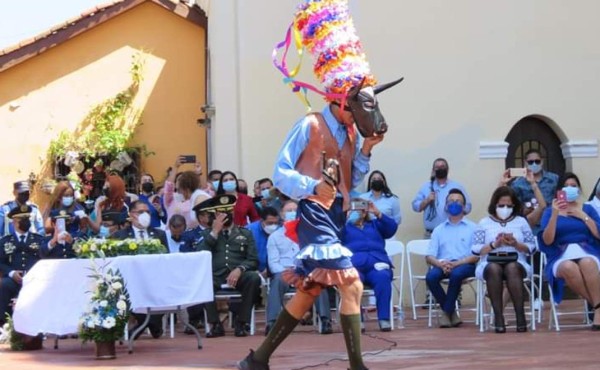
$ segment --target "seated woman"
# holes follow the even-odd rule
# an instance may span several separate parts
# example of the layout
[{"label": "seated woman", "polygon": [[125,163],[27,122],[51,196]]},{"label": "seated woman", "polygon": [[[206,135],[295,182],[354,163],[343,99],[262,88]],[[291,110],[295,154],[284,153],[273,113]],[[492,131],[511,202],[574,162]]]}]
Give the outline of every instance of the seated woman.
[{"label": "seated woman", "polygon": [[87,229],[87,217],[83,206],[76,201],[74,189],[69,181],[60,181],[55,187],[53,191],[47,207],[43,213],[44,221],[44,227],[47,233],[51,235],[54,233],[54,221],[56,215],[68,216],[70,217],[64,217],[66,226],[66,230],[72,237],[76,238],[82,236],[84,230]]},{"label": "seated woman", "polygon": [[[342,232],[341,242],[354,254],[351,259],[353,265],[358,271],[362,282],[372,287],[375,293],[377,313],[381,331],[391,331],[390,316],[390,303],[392,292],[391,284],[393,275],[391,269],[392,263],[385,249],[385,239],[391,238],[396,233],[398,225],[394,220],[377,209],[373,203],[362,199],[356,199],[351,202],[351,207],[347,218],[347,222]],[[375,216],[371,221],[369,213]]]},{"label": "seated woman", "polygon": [[94,233],[101,237],[108,237],[108,235],[105,228],[101,228],[104,213],[120,213],[123,219],[127,219],[129,209],[125,202],[126,197],[125,184],[122,178],[117,175],[109,175],[106,179],[103,189],[104,197],[98,199],[102,200],[97,200],[95,209],[90,217],[90,227]]},{"label": "seated woman", "polygon": [[367,183],[368,185],[366,193],[361,194],[361,198],[372,201],[381,212],[390,217],[399,225],[401,224],[401,214],[399,198],[389,189],[385,175],[379,169],[371,172]]},{"label": "seated woman", "polygon": [[475,232],[472,252],[481,257],[475,272],[476,278],[486,280],[487,289],[494,313],[494,324],[496,333],[506,333],[506,328],[503,313],[503,289],[505,280],[515,310],[517,326],[517,332],[527,332],[527,326],[524,308],[524,292],[523,279],[531,274],[531,268],[527,261],[527,256],[535,250],[535,239],[527,220],[521,216],[521,205],[514,191],[509,187],[503,186],[495,189],[488,206],[488,215],[479,222],[478,228]]},{"label": "seated woman", "polygon": [[67,230],[61,230],[62,227],[58,227],[56,223],[63,222],[68,223],[71,217],[64,212],[53,210],[49,218],[53,232],[52,237],[47,237],[41,246],[40,251],[40,257],[44,259],[65,259],[76,258],[75,252],[73,249],[74,239],[71,233]]},{"label": "seated woman", "polygon": [[594,318],[592,330],[596,331],[600,330],[600,274],[599,270],[600,248],[600,216],[590,204],[582,204],[578,201],[581,195],[580,182],[577,176],[572,173],[566,173],[563,180],[558,184],[563,186],[560,199],[554,199],[551,207],[544,212],[541,223],[543,230],[538,236],[540,248],[547,257],[547,263],[545,273],[554,295],[554,299],[558,304],[562,299],[564,284],[588,301],[594,308]]}]

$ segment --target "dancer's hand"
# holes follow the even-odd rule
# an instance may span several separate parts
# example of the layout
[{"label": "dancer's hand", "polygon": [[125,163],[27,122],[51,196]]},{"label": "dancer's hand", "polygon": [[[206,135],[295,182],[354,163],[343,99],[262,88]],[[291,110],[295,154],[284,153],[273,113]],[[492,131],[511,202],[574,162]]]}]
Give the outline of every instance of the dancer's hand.
[{"label": "dancer's hand", "polygon": [[321,181],[316,185],[315,190],[315,192],[317,196],[327,199],[333,199],[335,198],[336,190],[334,186],[330,184],[325,181]]},{"label": "dancer's hand", "polygon": [[372,148],[383,141],[384,137],[383,133],[382,135],[375,134],[375,135],[364,139],[361,151],[363,155],[368,156],[372,155],[371,154]]}]

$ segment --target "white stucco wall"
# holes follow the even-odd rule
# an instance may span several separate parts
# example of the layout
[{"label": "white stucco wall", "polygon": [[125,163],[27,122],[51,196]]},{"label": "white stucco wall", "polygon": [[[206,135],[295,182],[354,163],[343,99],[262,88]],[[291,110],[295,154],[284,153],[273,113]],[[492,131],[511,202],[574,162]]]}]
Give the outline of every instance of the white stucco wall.
[{"label": "white stucco wall", "polygon": [[[596,18],[600,11],[600,2],[593,0],[515,0],[493,1],[469,0],[350,0],[352,12],[373,71],[382,82],[405,75],[406,82],[380,96],[382,109],[391,127],[383,143],[373,151],[372,169],[380,169],[386,174],[393,191],[400,196],[404,217],[399,236],[404,242],[422,234],[421,216],[411,210],[410,203],[419,187],[429,177],[432,160],[440,155],[450,162],[450,177],[465,185],[474,202],[473,221],[483,217],[490,196],[504,167],[504,159],[479,159],[479,144],[483,141],[502,141],[516,122],[525,115],[538,114],[548,117],[561,128],[557,132],[563,141],[598,140],[598,109],[600,78],[600,45],[597,41],[600,25]],[[212,92],[217,111],[211,131],[213,168],[231,169],[250,182],[260,177],[271,176],[274,160],[288,130],[305,111],[303,106],[281,81],[281,76],[271,64],[271,53],[275,44],[283,39],[298,0],[211,0],[209,18],[209,40],[212,68]],[[567,169],[579,173],[587,195],[600,174],[600,161],[596,157],[567,159]],[[304,65],[305,76],[310,79],[311,63],[307,58]],[[323,105],[314,94],[311,100],[318,109]]]}]

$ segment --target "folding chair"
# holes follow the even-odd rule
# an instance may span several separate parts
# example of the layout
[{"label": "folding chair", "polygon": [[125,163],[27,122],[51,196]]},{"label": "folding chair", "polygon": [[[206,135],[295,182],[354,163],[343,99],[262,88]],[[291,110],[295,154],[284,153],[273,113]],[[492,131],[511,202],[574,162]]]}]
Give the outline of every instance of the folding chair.
[{"label": "folding chair", "polygon": [[[227,288],[216,291],[214,295],[214,299],[215,303],[219,301],[225,301],[229,303],[236,302],[241,302],[242,296],[240,292],[232,288]],[[250,335],[255,335],[255,308],[253,304],[251,314],[250,331]],[[205,324],[205,333],[209,333],[211,328],[208,319],[206,310],[204,310]],[[229,309],[228,318],[230,328],[234,327],[233,326],[233,320],[232,313]]]},{"label": "folding chair", "polygon": [[[404,245],[401,241],[395,240],[386,240],[386,251],[389,257],[393,260],[395,256],[400,255],[400,274],[392,277],[392,295],[390,301],[390,318],[391,330],[394,330],[395,326],[394,309],[394,291],[396,291],[398,295],[398,310],[403,310],[402,305],[402,292],[404,269]],[[362,298],[375,297],[375,292],[370,286],[365,285]],[[393,282],[398,279],[399,281],[399,285],[394,284]],[[364,313],[365,320],[368,315]]]},{"label": "folding chair", "polygon": [[[460,318],[460,311],[469,310],[475,312],[475,320],[474,318],[475,325],[479,325],[479,301],[477,298],[477,284],[475,276],[462,280],[462,286],[468,286],[471,290],[475,299],[475,308],[465,309],[459,306],[457,300],[455,309]],[[439,315],[441,311],[440,305],[436,301],[435,303],[433,297],[429,301],[428,327],[432,327],[433,316],[434,312],[439,322]],[[449,278],[446,278],[440,281],[442,285],[448,286],[449,282]],[[475,282],[475,286],[473,285]]]},{"label": "folding chair", "polygon": [[[417,240],[413,240],[409,241],[406,247],[406,258],[408,265],[409,282],[411,303],[413,320],[417,320],[418,318],[416,307],[428,307],[429,309],[430,304],[416,304],[415,293],[420,283],[424,283],[425,281],[427,269],[424,259],[427,254],[427,251],[430,241],[429,239],[421,239]],[[423,262],[423,266],[419,272],[420,273],[416,275],[412,260],[413,256],[418,256]]]}]

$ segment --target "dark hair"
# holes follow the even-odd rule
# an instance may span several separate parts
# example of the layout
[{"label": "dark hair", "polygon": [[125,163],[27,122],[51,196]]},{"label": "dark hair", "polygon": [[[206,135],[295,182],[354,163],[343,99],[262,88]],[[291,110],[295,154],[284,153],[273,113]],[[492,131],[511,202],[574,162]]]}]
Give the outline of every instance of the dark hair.
[{"label": "dark hair", "polygon": [[261,210],[261,216],[262,220],[266,220],[268,216],[270,216],[279,217],[280,215],[278,211],[273,207],[266,207]]},{"label": "dark hair", "polygon": [[271,186],[273,186],[273,182],[272,181],[270,178],[263,178],[259,180],[257,180],[257,181],[259,185],[260,185],[266,182],[269,182]]},{"label": "dark hair", "polygon": [[174,227],[179,227],[183,226],[186,227],[186,218],[179,214],[174,214],[169,220],[168,225]]},{"label": "dark hair", "polygon": [[138,206],[141,205],[146,205],[148,204],[141,200],[136,200],[130,204],[129,209],[131,211],[137,209]]},{"label": "dark hair", "polygon": [[446,159],[441,157],[437,158],[432,162],[432,170],[435,166],[435,163],[439,161],[441,161],[445,163],[447,169],[449,170],[449,165]]},{"label": "dark hair", "polygon": [[155,182],[155,180],[153,176],[149,173],[146,172],[146,173],[141,174],[140,176],[140,180],[141,182],[141,178],[145,176],[150,177],[153,183]]},{"label": "dark hair", "polygon": [[522,205],[517,196],[515,192],[511,187],[507,186],[501,186],[496,189],[492,195],[490,202],[488,206],[488,214],[492,215],[496,215],[496,208],[499,201],[502,197],[506,196],[510,196],[511,200],[513,204],[513,216],[520,215],[522,214]]},{"label": "dark hair", "polygon": [[208,176],[207,174],[208,179],[211,179],[213,175],[219,174],[217,175],[222,175],[222,171],[215,169],[216,170],[211,170],[208,174]]},{"label": "dark hair", "polygon": [[200,186],[198,175],[193,171],[183,171],[180,175],[177,181],[179,185],[177,189],[180,193],[182,189],[187,189],[192,193],[199,188],[199,184]]},{"label": "dark hair", "polygon": [[392,197],[392,196],[397,197],[396,195],[392,193],[387,184],[387,180],[385,176],[382,171],[377,170],[373,170],[375,171],[372,171],[368,178],[367,185],[367,192],[372,190],[371,189],[371,182],[372,178],[375,174],[379,174],[382,178],[384,183],[384,187],[382,191],[383,195],[387,198]]},{"label": "dark hair", "polygon": [[561,178],[561,179],[558,185],[559,187],[563,187],[568,179],[574,179],[576,182],[579,188],[581,189],[581,184],[579,179],[577,175],[572,172],[566,172]]},{"label": "dark hair", "polygon": [[592,192],[589,197],[588,201],[589,201],[593,200],[596,195],[596,194],[600,193],[600,179],[599,177],[594,186]]},{"label": "dark hair", "polygon": [[236,174],[231,171],[224,171],[226,172],[222,172],[221,178],[220,178],[216,194],[219,195],[225,194],[225,191],[223,189],[223,179],[227,174],[232,175],[236,183],[236,193],[239,189],[239,186],[237,180],[238,180]]},{"label": "dark hair", "polygon": [[542,154],[540,150],[536,148],[530,148],[525,154],[525,158],[527,158],[530,154],[534,154],[534,153],[539,155],[541,159],[542,155]]},{"label": "dark hair", "polygon": [[450,195],[454,194],[458,194],[462,197],[463,201],[463,205],[467,204],[466,203],[466,198],[464,194],[460,189],[456,188],[451,188],[453,189],[450,189],[446,198],[446,203]]},{"label": "dark hair", "polygon": [[[238,191],[243,194],[248,194],[248,190],[247,183],[244,179],[238,179],[237,181],[238,189],[239,189]],[[240,182],[243,182],[247,185],[244,188],[240,187]]]}]

